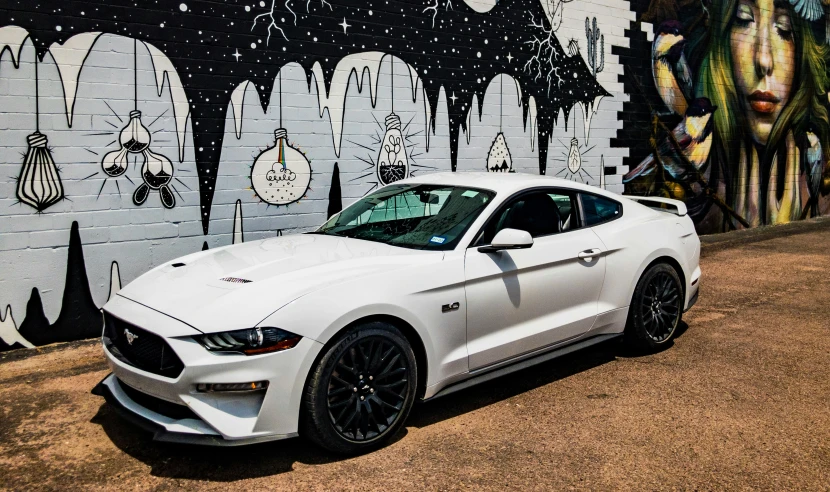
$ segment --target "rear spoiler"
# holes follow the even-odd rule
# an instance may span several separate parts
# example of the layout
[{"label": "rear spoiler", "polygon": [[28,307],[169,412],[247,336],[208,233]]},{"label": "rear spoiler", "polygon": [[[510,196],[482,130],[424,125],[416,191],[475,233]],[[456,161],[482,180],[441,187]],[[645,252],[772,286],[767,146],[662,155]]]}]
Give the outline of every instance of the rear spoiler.
[{"label": "rear spoiler", "polygon": [[671,213],[680,216],[686,216],[688,212],[686,205],[682,201],[668,198],[645,196],[630,196],[626,195],[625,198],[635,201],[645,206],[659,211]]}]

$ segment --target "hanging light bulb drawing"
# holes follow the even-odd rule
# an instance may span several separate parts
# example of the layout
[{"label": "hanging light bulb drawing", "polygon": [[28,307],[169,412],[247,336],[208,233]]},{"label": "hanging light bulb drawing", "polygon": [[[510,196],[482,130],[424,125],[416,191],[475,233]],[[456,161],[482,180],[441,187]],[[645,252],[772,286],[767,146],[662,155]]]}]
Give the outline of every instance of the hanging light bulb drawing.
[{"label": "hanging light bulb drawing", "polygon": [[499,132],[493,142],[488,155],[487,166],[487,170],[490,172],[497,172],[510,173],[515,172],[512,168],[512,158],[503,133]]},{"label": "hanging light bulb drawing", "polygon": [[141,176],[144,182],[135,189],[132,197],[135,205],[139,206],[145,203],[151,191],[159,191],[161,202],[164,207],[169,209],[174,207],[176,203],[175,197],[171,189],[170,184],[173,178],[174,170],[172,162],[165,156],[152,151],[150,147],[152,142],[151,132],[144,125],[141,120],[142,113],[137,108],[138,91],[137,70],[137,40],[134,40],[134,103],[134,110],[129,113],[129,121],[120,132],[118,140],[121,148],[105,155],[101,164],[105,174],[109,177],[116,178],[126,173],[128,167],[130,154],[136,156],[136,163],[141,160]]},{"label": "hanging light bulb drawing", "polygon": [[107,154],[102,161],[102,167],[105,173],[110,177],[117,177],[122,175],[126,172],[128,163],[128,154],[141,154],[150,146],[151,138],[149,130],[141,123],[141,111],[135,110],[129,113],[130,119],[126,126],[121,131],[119,137],[120,149]]},{"label": "hanging light bulb drawing", "polygon": [[287,130],[282,127],[282,71],[278,71],[279,86],[279,119],[280,127],[274,132],[275,138],[275,144],[261,152],[255,160],[251,170],[251,181],[254,192],[261,200],[271,205],[287,205],[298,201],[304,197],[310,186],[312,172],[310,163],[303,152],[292,146],[288,140]]},{"label": "hanging light bulb drawing", "polygon": [[141,111],[135,110],[129,113],[130,120],[128,124],[122,131],[119,138],[121,145],[131,153],[141,153],[150,146],[151,140],[150,133],[146,127],[141,123]]},{"label": "hanging light bulb drawing", "polygon": [[[581,149],[577,138],[573,137],[570,142],[570,146],[561,152],[564,160],[554,159],[558,162],[564,162],[565,166],[556,173],[556,176],[560,176],[570,180],[585,183],[593,182],[594,178],[586,169],[586,164],[591,164],[591,159],[588,155],[594,147],[586,148]],[[600,164],[600,173],[603,169],[603,164]]]},{"label": "hanging light bulb drawing", "polygon": [[63,188],[58,171],[47,145],[47,137],[37,131],[27,137],[28,149],[18,183],[17,194],[19,200],[41,212],[61,200],[64,196]]},{"label": "hanging light bulb drawing", "polygon": [[409,163],[406,149],[401,129],[401,121],[398,115],[393,112],[386,117],[386,130],[382,141],[378,158],[377,175],[381,185],[386,185],[406,178],[409,174]]},{"label": "hanging light bulb drawing", "polygon": [[571,139],[571,143],[567,161],[569,171],[573,174],[575,174],[579,172],[582,166],[581,155],[579,149],[578,141],[575,137]]},{"label": "hanging light bulb drawing", "polygon": [[122,175],[126,172],[128,163],[128,151],[123,147],[119,150],[107,153],[102,161],[102,167],[105,174],[110,177],[118,177]]},{"label": "hanging light bulb drawing", "polygon": [[391,111],[385,120],[386,129],[381,143],[377,161],[376,171],[380,187],[403,179],[409,176],[410,168],[408,154],[401,128],[401,120],[394,110],[395,97],[394,92],[395,79],[394,72],[394,58],[392,58],[390,66],[391,78],[390,82],[391,94]]},{"label": "hanging light bulb drawing", "polygon": [[255,160],[251,173],[251,180],[254,191],[261,200],[272,205],[287,205],[298,201],[305,196],[311,181],[311,169],[310,162],[301,151],[291,146],[288,141],[287,130],[280,128],[275,131],[275,144],[262,152]]},{"label": "hanging light bulb drawing", "polygon": [[47,144],[47,137],[39,132],[39,104],[38,61],[36,56],[35,63],[35,93],[36,115],[36,131],[27,137],[28,148],[18,181],[17,196],[19,200],[41,212],[64,198],[64,191],[58,170]]},{"label": "hanging light bulb drawing", "polygon": [[141,171],[141,175],[144,182],[135,189],[133,196],[133,202],[137,205],[142,205],[146,200],[151,190],[158,190],[163,207],[170,209],[174,207],[176,202],[175,197],[170,189],[169,184],[173,178],[174,169],[171,161],[163,155],[155,153],[147,147],[142,153],[144,160]]},{"label": "hanging light bulb drawing", "polygon": [[496,172],[511,173],[515,172],[512,167],[512,158],[502,130],[503,100],[503,81],[500,75],[500,125],[499,132],[492,143],[487,160],[487,171],[492,172]]}]

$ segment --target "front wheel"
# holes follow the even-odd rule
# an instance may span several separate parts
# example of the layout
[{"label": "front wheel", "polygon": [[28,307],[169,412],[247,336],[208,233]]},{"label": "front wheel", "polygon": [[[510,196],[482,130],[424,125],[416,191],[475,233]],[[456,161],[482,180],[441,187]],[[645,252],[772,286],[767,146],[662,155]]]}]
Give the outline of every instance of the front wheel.
[{"label": "front wheel", "polygon": [[328,348],[310,375],[304,395],[304,436],[326,449],[343,454],[357,454],[381,447],[398,432],[403,425],[415,400],[417,381],[417,368],[414,352],[403,334],[393,326],[377,321],[356,326],[341,335],[333,345]]},{"label": "front wheel", "polygon": [[654,351],[669,343],[675,333],[680,322],[685,301],[681,281],[675,269],[664,263],[660,263],[649,268],[642,276],[635,289],[630,308],[625,334],[626,343],[631,347],[639,350]]}]

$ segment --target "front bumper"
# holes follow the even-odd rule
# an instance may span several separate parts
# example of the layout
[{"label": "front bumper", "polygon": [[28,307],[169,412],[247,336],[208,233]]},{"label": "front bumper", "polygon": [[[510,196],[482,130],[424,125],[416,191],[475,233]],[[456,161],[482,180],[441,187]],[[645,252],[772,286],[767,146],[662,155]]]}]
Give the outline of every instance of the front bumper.
[{"label": "front bumper", "polygon": [[287,438],[296,436],[296,434],[262,436],[257,438],[230,440],[226,439],[203,421],[197,418],[176,419],[151,410],[137,403],[129,397],[119,381],[113,374],[109,374],[106,378],[93,388],[92,393],[103,397],[115,410],[122,418],[143,429],[152,433],[154,441],[216,446],[237,446]]},{"label": "front bumper", "polygon": [[696,303],[698,299],[699,295],[700,284],[701,276],[701,270],[699,266],[694,270],[689,281],[689,286],[687,289],[687,301],[684,308],[684,312],[690,310]]},{"label": "front bumper", "polygon": [[[178,331],[170,327],[148,322],[140,316],[129,316],[113,309],[111,313],[162,337],[185,367],[177,377],[171,378],[148,372],[123,361],[103,347],[111,372],[92,392],[106,398],[119,414],[141,427],[153,432],[155,440],[216,445],[237,445],[288,438],[297,435],[301,400],[307,374],[323,345],[304,337],[296,347],[279,352],[254,356],[210,353],[183,330]],[[263,391],[202,393],[196,391],[197,384],[244,383],[268,380],[268,389]],[[178,322],[167,317],[165,324]],[[129,308],[136,311],[138,305]]]}]

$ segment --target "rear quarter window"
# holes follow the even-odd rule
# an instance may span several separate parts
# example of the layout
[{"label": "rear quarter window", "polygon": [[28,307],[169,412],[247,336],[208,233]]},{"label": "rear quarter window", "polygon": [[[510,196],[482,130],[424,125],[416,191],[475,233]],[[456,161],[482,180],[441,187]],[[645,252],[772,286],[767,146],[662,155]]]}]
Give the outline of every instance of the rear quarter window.
[{"label": "rear quarter window", "polygon": [[581,194],[581,198],[585,223],[589,227],[613,220],[622,215],[622,205],[618,202],[607,198],[589,194]]}]

